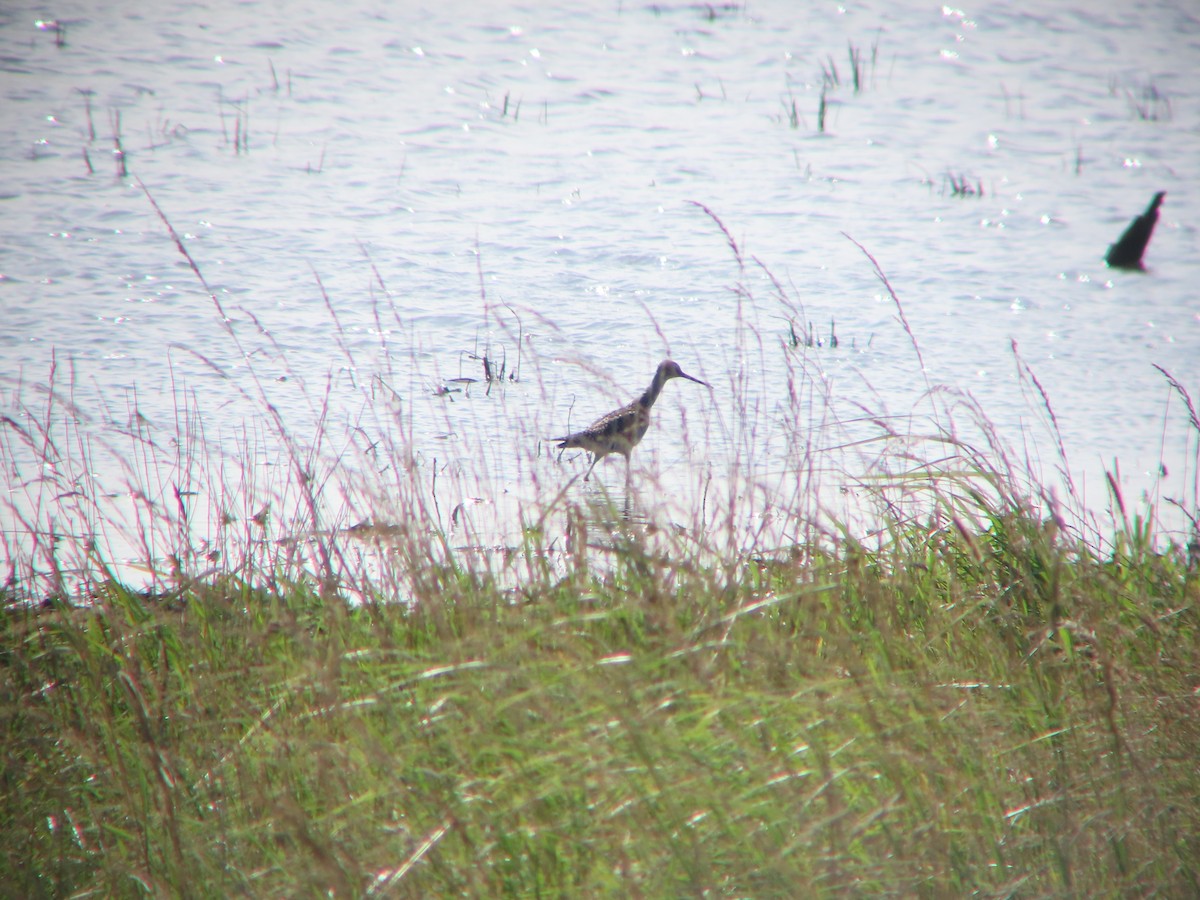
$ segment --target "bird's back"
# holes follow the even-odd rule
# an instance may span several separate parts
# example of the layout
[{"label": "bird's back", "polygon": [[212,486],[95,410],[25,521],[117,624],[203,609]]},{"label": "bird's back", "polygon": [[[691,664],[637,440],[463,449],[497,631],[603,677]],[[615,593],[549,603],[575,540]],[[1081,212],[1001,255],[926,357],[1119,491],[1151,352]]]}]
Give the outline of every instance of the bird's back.
[{"label": "bird's back", "polygon": [[641,440],[649,427],[649,410],[636,401],[602,417],[587,428],[558,439],[560,449],[579,448],[602,456],[612,452],[618,452],[626,456]]}]

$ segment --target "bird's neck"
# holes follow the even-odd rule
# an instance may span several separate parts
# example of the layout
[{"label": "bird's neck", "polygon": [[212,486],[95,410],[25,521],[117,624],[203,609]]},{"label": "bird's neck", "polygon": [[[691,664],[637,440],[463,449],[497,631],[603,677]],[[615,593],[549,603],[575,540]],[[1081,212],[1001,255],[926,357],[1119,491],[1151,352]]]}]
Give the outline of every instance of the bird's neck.
[{"label": "bird's neck", "polygon": [[657,371],[653,380],[639,399],[638,404],[643,408],[648,409],[654,404],[662,390],[667,378],[661,371]]}]

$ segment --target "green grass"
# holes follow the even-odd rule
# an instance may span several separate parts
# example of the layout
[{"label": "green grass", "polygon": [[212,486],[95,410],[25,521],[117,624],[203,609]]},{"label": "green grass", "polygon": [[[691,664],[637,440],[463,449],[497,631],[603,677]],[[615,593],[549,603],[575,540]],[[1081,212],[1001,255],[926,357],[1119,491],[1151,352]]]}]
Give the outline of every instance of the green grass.
[{"label": "green grass", "polygon": [[[934,410],[929,437],[906,416],[835,414],[830,384],[811,368],[806,346],[779,335],[781,401],[757,418],[746,366],[734,367],[727,406],[742,415],[714,436],[731,454],[728,477],[702,481],[688,525],[657,508],[630,518],[594,500],[535,448],[518,462],[533,497],[517,504],[526,527],[508,546],[480,540],[468,507],[477,482],[420,455],[400,413],[392,370],[372,375],[372,393],[342,432],[325,394],[313,430],[289,433],[253,366],[236,389],[262,409],[262,420],[240,425],[237,454],[207,435],[196,389],[178,389],[174,424],[158,430],[133,407],[117,429],[90,431],[70,379],[56,372],[0,421],[8,570],[0,638],[0,894],[17,897],[678,897],[1190,897],[1200,894],[1200,542],[1155,532],[1156,509],[1128,510],[1113,475],[1109,528],[1085,513],[1068,474],[1063,503],[1008,451],[970,398],[924,383]],[[1014,350],[1020,383],[1053,427],[1060,474],[1072,471],[1046,391]],[[719,219],[707,207],[738,267],[737,307],[754,308],[744,253]],[[868,528],[837,520],[828,501],[851,494],[874,512]],[[893,301],[923,373],[919,343],[880,265],[861,247]],[[770,343],[739,323],[736,358],[751,359]],[[501,367],[495,393],[536,384],[541,360],[534,355],[506,389]],[[786,321],[805,320],[803,307],[771,276]],[[1200,419],[1183,385],[1163,371],[1199,437]],[[116,464],[126,490],[105,489],[96,473]],[[200,282],[208,286],[177,232],[166,226]],[[251,359],[221,310],[239,359]],[[770,443],[785,445],[785,458],[757,456]],[[140,553],[140,572],[113,546]],[[1196,511],[1168,498],[1193,525]],[[493,403],[490,389],[462,401]]]},{"label": "green grass", "polygon": [[349,604],[299,583],[266,591],[226,577],[165,600],[104,584],[90,609],[62,602],[9,608],[3,624],[4,828],[0,881],[19,896],[755,896],[1189,896],[1200,890],[1200,718],[1195,715],[1200,668],[1196,578],[1179,549],[1158,553],[1131,539],[1103,558],[1028,516],[990,511],[987,530],[907,527],[870,548],[848,541],[722,568],[676,545],[667,556],[629,527],[611,564],[593,566],[595,550],[578,552],[569,576],[528,579],[517,596],[452,565],[431,566],[411,603]]}]

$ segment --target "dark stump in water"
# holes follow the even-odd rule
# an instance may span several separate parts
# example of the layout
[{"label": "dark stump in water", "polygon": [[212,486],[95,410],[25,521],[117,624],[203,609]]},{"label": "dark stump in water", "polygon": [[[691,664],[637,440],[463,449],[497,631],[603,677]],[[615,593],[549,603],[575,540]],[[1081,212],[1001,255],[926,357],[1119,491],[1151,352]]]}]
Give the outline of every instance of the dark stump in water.
[{"label": "dark stump in water", "polygon": [[1145,213],[1135,218],[1116,243],[1109,247],[1106,257],[1106,263],[1111,267],[1131,269],[1143,269],[1142,258],[1151,237],[1158,218],[1159,208],[1165,196],[1165,192],[1157,192]]}]

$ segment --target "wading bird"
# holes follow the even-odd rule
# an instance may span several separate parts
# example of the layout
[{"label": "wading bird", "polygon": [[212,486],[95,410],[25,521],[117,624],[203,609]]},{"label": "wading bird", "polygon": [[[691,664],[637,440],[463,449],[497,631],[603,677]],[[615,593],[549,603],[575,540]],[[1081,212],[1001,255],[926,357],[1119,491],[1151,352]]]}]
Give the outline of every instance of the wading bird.
[{"label": "wading bird", "polygon": [[602,417],[585,429],[565,436],[550,439],[558,442],[558,449],[579,448],[589,452],[594,456],[585,476],[586,482],[599,459],[613,452],[619,453],[626,458],[626,477],[628,481],[631,452],[642,439],[650,424],[650,411],[667,381],[673,378],[684,378],[711,388],[708,383],[685,373],[676,362],[667,359],[658,366],[652,382],[638,399]]}]

